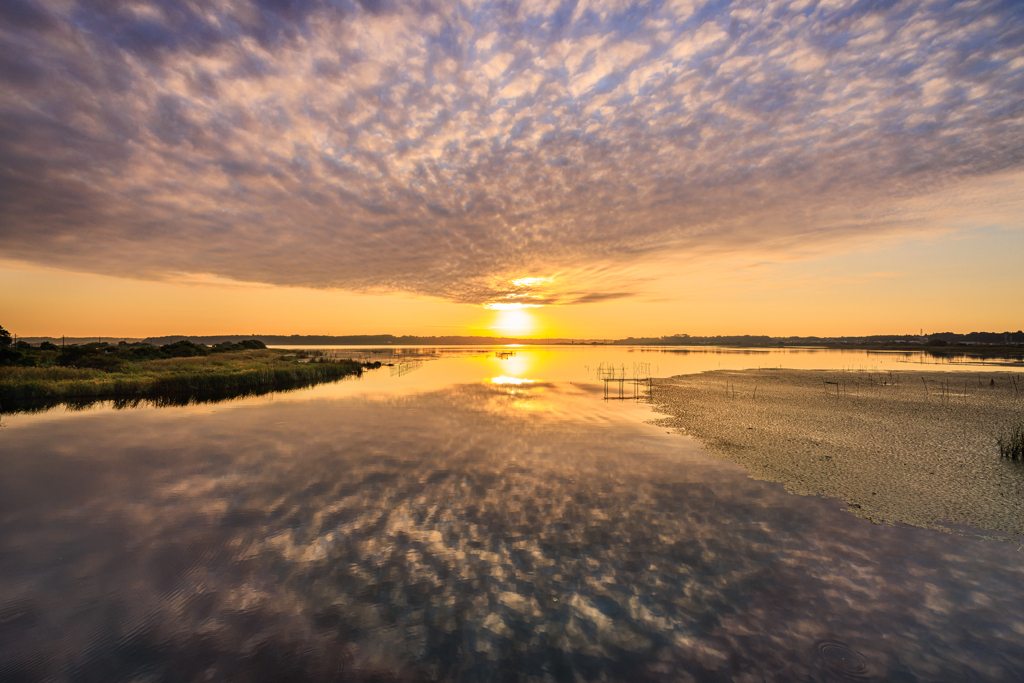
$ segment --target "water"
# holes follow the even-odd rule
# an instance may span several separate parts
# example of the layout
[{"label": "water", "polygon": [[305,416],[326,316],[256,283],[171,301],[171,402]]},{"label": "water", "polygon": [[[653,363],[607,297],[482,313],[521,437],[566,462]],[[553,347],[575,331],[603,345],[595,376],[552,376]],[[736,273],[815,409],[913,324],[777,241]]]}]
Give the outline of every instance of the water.
[{"label": "water", "polygon": [[724,367],[906,369],[896,356],[816,351],[650,353],[609,348],[528,348],[502,359],[491,349],[400,350],[395,364],[354,379],[292,392],[182,407],[115,410],[108,406],[3,416],[0,452],[0,681],[189,681],[554,680],[688,681],[1018,680],[1024,670],[1024,568],[1016,545],[919,529],[876,526],[843,511],[840,501],[792,496],[776,484],[750,480],[739,466],[705,457],[696,443],[643,422],[656,416],[640,401],[604,401],[597,373],[612,366],[661,376]]}]

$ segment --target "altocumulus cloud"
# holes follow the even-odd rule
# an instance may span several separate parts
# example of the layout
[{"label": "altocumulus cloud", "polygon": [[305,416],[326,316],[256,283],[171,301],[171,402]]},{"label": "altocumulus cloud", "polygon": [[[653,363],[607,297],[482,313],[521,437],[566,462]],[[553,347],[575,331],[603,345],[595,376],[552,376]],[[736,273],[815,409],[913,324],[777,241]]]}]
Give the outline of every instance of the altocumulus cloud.
[{"label": "altocumulus cloud", "polygon": [[[558,2],[234,1],[42,2],[7,0],[0,5],[0,256],[40,264],[150,279],[194,273],[273,284],[421,293],[467,303],[530,298],[511,278],[605,268],[608,262],[678,254],[680,258],[886,230],[884,211],[870,208],[972,179],[1020,169],[1024,161],[1024,5],[1014,0],[976,2],[872,0],[701,0]],[[548,303],[584,302],[628,295],[579,292],[545,298]]]}]

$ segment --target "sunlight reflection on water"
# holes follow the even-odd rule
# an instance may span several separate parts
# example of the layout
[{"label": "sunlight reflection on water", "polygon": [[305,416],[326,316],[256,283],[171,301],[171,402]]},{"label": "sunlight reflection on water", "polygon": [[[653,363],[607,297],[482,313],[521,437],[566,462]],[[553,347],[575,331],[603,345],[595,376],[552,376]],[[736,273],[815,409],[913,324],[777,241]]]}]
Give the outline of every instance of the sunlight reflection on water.
[{"label": "sunlight reflection on water", "polygon": [[490,380],[492,384],[507,385],[514,385],[533,384],[539,380],[535,380],[515,377],[503,376],[494,377]]}]

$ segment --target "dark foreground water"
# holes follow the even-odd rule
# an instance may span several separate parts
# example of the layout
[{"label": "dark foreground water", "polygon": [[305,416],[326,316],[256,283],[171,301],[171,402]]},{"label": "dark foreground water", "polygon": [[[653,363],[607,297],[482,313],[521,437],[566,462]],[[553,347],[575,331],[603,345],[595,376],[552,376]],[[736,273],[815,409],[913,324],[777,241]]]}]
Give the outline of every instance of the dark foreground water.
[{"label": "dark foreground water", "polygon": [[428,387],[380,373],[377,377],[276,396],[181,408],[81,411],[5,416],[0,434],[0,681],[592,681],[1014,681],[1024,677],[1024,555],[1015,544],[915,529],[875,526],[841,510],[839,501],[791,496],[778,485],[750,480],[738,466],[706,458],[694,442],[643,423],[647,408],[627,402],[604,402],[599,384],[535,381],[503,374],[481,381]]}]

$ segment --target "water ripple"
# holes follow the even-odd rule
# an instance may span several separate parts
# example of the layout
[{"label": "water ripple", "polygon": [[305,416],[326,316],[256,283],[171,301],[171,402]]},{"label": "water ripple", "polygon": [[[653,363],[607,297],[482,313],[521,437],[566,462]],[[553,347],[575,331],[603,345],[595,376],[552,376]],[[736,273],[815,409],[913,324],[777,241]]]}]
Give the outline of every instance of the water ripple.
[{"label": "water ripple", "polygon": [[821,640],[815,644],[815,649],[828,668],[835,672],[848,677],[861,678],[870,677],[870,671],[866,661],[862,655],[845,644],[835,640]]}]

